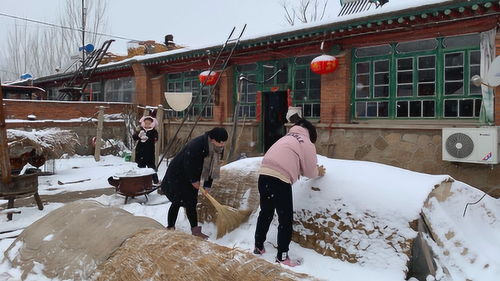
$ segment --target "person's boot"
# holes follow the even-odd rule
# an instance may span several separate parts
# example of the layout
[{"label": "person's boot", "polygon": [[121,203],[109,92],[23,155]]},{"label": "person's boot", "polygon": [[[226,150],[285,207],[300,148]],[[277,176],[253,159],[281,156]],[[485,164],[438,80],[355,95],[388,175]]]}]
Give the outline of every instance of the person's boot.
[{"label": "person's boot", "polygon": [[167,226],[166,229],[168,230],[172,230],[172,231],[176,229],[175,226]]},{"label": "person's boot", "polygon": [[202,233],[201,230],[201,226],[195,226],[197,227],[192,227],[191,230],[192,231],[192,235],[199,237],[206,240],[209,236]]},{"label": "person's boot", "polygon": [[301,265],[303,263],[303,259],[301,258],[297,258],[293,259],[289,257],[287,252],[283,252],[280,256],[280,253],[276,258],[276,262],[281,264],[286,265],[290,267],[293,267]]}]

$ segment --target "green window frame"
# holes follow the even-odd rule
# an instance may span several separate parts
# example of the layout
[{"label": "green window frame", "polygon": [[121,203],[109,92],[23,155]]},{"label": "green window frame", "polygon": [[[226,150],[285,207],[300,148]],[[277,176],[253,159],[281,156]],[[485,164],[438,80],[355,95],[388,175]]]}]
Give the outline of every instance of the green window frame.
[{"label": "green window frame", "polygon": [[294,106],[302,108],[302,113],[305,118],[312,119],[319,119],[321,113],[320,109],[321,95],[321,75],[315,73],[311,71],[310,66],[311,61],[319,55],[314,55],[310,56],[298,57],[294,58],[293,81],[292,87],[293,93],[293,102]]},{"label": "green window frame", "polygon": [[[204,102],[206,101],[210,94],[212,87],[210,86],[206,86],[202,87],[198,77],[201,71],[189,71],[187,72],[171,73],[167,74],[167,90],[170,92],[192,92],[192,103],[193,105],[189,113],[189,118],[196,118],[202,110]],[[213,119],[213,96],[205,108],[201,116],[207,119]],[[187,110],[183,112],[168,111],[169,116],[175,118],[179,118],[183,117]]]},{"label": "green window frame", "polygon": [[481,103],[481,94],[480,87],[473,86],[469,78],[479,73],[480,65],[479,33],[465,35],[435,38],[354,49],[352,70],[352,119],[389,119],[402,120],[429,119],[433,120],[442,119],[478,119]]},{"label": "green window frame", "polygon": [[[244,118],[254,120],[256,119],[256,106],[257,92],[261,90],[261,85],[256,84],[243,80],[242,82],[241,89],[236,88],[239,86],[239,78],[241,74],[248,79],[252,81],[258,81],[262,80],[262,74],[260,70],[261,67],[259,63],[248,63],[250,64],[235,65],[235,93],[241,90],[240,109],[238,113],[238,118],[242,119]],[[236,94],[235,99],[236,101]]]}]

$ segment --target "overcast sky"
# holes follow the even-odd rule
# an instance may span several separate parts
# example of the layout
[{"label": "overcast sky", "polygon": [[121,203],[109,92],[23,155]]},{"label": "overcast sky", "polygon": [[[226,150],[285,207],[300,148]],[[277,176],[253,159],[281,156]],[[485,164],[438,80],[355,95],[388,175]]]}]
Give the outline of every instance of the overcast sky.
[{"label": "overcast sky", "polygon": [[[107,14],[109,23],[108,33],[129,38],[141,40],[155,40],[162,43],[165,34],[173,34],[175,42],[191,47],[222,42],[234,26],[241,28],[244,23],[248,24],[245,34],[247,36],[278,31],[288,26],[285,22],[281,5],[282,0],[212,0],[208,1],[198,0],[108,0]],[[81,1],[79,0],[1,0],[0,12],[55,23],[65,1]],[[9,31],[13,28],[16,22],[12,19],[0,16],[0,40],[4,40]],[[111,51],[119,53],[126,53],[126,40],[118,40],[111,46]],[[301,0],[288,0],[293,3]],[[35,26],[30,22],[27,26]],[[331,13],[327,13],[329,18]]]}]

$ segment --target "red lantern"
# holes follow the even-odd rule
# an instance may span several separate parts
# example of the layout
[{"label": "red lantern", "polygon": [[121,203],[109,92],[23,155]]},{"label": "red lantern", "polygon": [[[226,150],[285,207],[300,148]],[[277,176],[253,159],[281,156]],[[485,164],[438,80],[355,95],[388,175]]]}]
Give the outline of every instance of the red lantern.
[{"label": "red lantern", "polygon": [[311,61],[310,67],[313,72],[319,74],[325,74],[330,73],[336,70],[338,66],[338,61],[336,57],[328,55],[322,55],[315,58]]},{"label": "red lantern", "polygon": [[207,85],[213,85],[216,83],[219,76],[219,73],[215,71],[211,71],[211,73],[208,69],[207,71],[203,71],[203,72],[199,74],[199,79],[202,84]]}]

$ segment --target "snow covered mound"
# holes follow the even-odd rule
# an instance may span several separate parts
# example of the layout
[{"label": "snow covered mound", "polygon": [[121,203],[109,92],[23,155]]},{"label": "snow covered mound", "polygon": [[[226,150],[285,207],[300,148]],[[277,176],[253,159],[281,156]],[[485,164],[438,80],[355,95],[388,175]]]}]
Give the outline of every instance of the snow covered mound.
[{"label": "snow covered mound", "polygon": [[[423,210],[427,222],[433,239],[427,239],[438,259],[438,273],[440,272],[439,268],[442,268],[442,273],[448,276],[452,280],[471,280],[496,281],[500,279],[500,221],[498,217],[500,213],[500,200],[486,195],[482,191],[461,182],[452,182],[442,185],[433,191]],[[469,204],[474,202],[479,202],[473,205]],[[464,215],[466,205],[467,209]]]},{"label": "snow covered mound", "polygon": [[223,247],[188,234],[178,231],[152,230],[145,230],[135,235],[124,243],[113,255],[108,261],[99,266],[95,276],[98,281],[111,281],[115,280],[126,281],[157,280],[182,281],[186,280],[195,281],[252,281],[256,280],[263,281],[292,281],[299,280],[308,281],[318,280],[305,274],[296,273],[266,261],[252,254],[239,249]]},{"label": "snow covered mound", "polygon": [[[407,269],[406,264],[409,259],[411,244],[417,233],[410,226],[418,217],[426,199],[435,186],[449,177],[444,175],[436,176],[414,172],[386,165],[369,162],[330,159],[319,155],[319,163],[325,166],[327,172],[325,176],[317,179],[300,179],[293,187],[295,219],[293,240],[305,247],[312,248],[321,254],[331,256],[346,261],[384,269],[391,268],[400,270],[402,279]],[[248,206],[256,211],[258,207],[257,177],[262,158],[247,158],[224,166],[222,178],[212,193],[216,199],[220,199],[226,204],[238,208],[238,200],[247,200],[241,204],[253,203]],[[228,179],[224,176],[228,174],[232,174]],[[247,196],[240,196],[246,191]],[[232,200],[227,199],[232,196]]]},{"label": "snow covered mound", "polygon": [[118,208],[110,208],[94,201],[78,201],[66,205],[54,211],[27,227],[4,253],[5,258],[15,267],[21,270],[23,279],[32,273],[37,274],[42,273],[49,278],[57,278],[63,280],[88,280],[98,265],[107,260],[112,253],[128,238],[140,231],[146,229],[163,229],[162,225],[153,219],[135,216],[128,212]]}]

